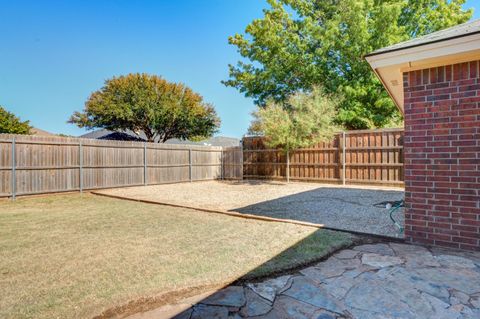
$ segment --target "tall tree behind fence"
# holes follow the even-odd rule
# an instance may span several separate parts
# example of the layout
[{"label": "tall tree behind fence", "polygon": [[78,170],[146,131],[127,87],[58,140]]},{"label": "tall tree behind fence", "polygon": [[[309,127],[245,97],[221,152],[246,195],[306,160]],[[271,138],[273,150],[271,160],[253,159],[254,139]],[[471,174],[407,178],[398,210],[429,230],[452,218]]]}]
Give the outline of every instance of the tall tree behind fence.
[{"label": "tall tree behind fence", "polygon": [[[331,142],[318,144],[310,148],[306,148],[295,151],[290,154],[290,179],[300,181],[313,181],[352,184],[378,184],[396,186],[403,186],[403,129],[384,129],[380,130],[371,130],[349,131],[337,134]],[[243,141],[244,163],[244,178],[265,179],[286,179],[286,157],[280,150],[268,149],[263,142],[263,137],[245,137]]]},{"label": "tall tree behind fence", "polygon": [[229,179],[242,179],[242,160],[240,147],[227,148],[185,145],[172,145],[149,143],[114,141],[104,141],[88,139],[48,137],[0,134],[0,197],[68,191],[78,191],[103,188],[171,183],[228,178]]}]

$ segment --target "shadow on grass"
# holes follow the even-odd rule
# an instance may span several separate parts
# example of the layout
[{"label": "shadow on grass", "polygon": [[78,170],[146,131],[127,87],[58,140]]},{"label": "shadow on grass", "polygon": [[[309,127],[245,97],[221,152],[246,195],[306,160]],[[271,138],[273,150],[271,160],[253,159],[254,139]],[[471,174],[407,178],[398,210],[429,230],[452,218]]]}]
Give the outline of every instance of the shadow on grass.
[{"label": "shadow on grass", "polygon": [[361,241],[358,237],[345,233],[319,229],[307,237],[293,245],[279,254],[243,276],[236,282],[242,282],[252,280],[256,280],[277,275],[281,275],[318,261],[328,256],[333,252],[346,247],[350,246],[355,242]]},{"label": "shadow on grass", "polygon": [[[241,287],[248,283],[295,272],[300,268],[310,265],[326,258],[339,249],[366,241],[379,241],[369,238],[359,237],[343,232],[337,232],[324,229],[318,229],[310,235],[249,272],[237,278],[233,278],[228,282],[218,283],[218,287],[197,287],[151,299],[141,301],[137,304],[133,303],[122,310],[123,314],[134,314],[128,319],[186,318],[190,319],[201,318],[228,318],[230,310],[238,310],[245,304],[239,305],[238,301],[227,301],[232,305],[226,306],[204,307],[206,303],[211,304],[211,297],[200,294],[211,289],[219,289],[233,284],[237,287]],[[325,186],[233,209],[231,212],[283,219],[287,219],[317,224],[324,224],[330,228],[334,228],[394,237],[398,232],[390,220],[386,209],[374,207],[375,203],[398,200],[403,198],[403,191],[347,187],[349,188]],[[255,185],[263,184],[286,185],[278,182],[252,181],[228,182]],[[238,293],[224,296],[225,299],[238,298]],[[114,317],[112,313],[106,313],[100,317]],[[181,304],[176,306],[160,307],[166,304],[172,305],[177,303]],[[142,313],[137,312],[146,309],[155,309]],[[207,312],[211,310],[219,313]],[[243,287],[237,290],[244,291]]]},{"label": "shadow on grass", "polygon": [[295,274],[298,270],[326,259],[338,251],[358,244],[379,242],[379,239],[355,236],[347,233],[318,229],[312,234],[288,248],[269,260],[240,277],[217,287],[205,287],[205,289],[196,289],[189,291],[184,291],[183,295],[168,297],[163,296],[162,300],[158,300],[156,309],[154,299],[150,303],[150,310],[139,313],[133,308],[124,311],[132,314],[127,319],[148,319],[171,318],[180,319],[241,318],[233,315],[246,305],[245,292],[247,285],[282,276]]},{"label": "shadow on grass", "polygon": [[[283,219],[288,219],[317,224],[322,224],[334,228],[386,236],[398,237],[398,231],[391,222],[386,209],[373,206],[379,202],[399,200],[403,198],[403,191],[347,187],[320,187],[313,190],[298,193],[229,210],[234,212]],[[185,302],[171,313],[162,313],[162,307],[145,314],[141,317],[134,317],[130,319],[171,318],[187,319],[210,318],[239,318],[238,313],[245,305],[245,288],[248,283],[257,282],[271,278],[295,273],[301,268],[311,265],[327,258],[334,252],[352,245],[366,242],[379,241],[371,238],[354,236],[344,233],[320,229],[312,234],[241,277],[233,280],[229,289],[216,292],[209,296],[202,295],[198,298]],[[277,185],[283,185],[278,182],[252,181],[242,181],[238,184],[246,183],[253,185],[269,183]],[[403,212],[400,212],[400,222],[403,222]]]}]

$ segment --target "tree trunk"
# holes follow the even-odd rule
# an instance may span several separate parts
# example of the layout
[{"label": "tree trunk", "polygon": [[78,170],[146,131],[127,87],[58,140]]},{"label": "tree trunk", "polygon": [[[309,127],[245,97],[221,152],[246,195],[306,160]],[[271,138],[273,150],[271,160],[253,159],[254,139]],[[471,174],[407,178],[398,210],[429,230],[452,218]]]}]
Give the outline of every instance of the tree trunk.
[{"label": "tree trunk", "polygon": [[289,151],[287,151],[286,154],[286,178],[288,184],[290,181],[290,166]]},{"label": "tree trunk", "polygon": [[149,130],[151,129],[145,128],[144,127],[143,131],[145,135],[147,142],[154,142],[154,134]]}]

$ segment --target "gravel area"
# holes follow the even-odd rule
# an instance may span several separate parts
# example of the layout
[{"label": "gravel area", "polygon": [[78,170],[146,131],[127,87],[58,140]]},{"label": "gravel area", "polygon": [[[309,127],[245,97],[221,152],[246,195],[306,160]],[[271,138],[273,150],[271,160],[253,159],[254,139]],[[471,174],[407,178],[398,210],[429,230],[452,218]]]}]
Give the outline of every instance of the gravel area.
[{"label": "gravel area", "polygon": [[[290,219],[319,224],[323,224],[328,227],[396,237],[402,236],[390,220],[387,209],[374,207],[374,204],[386,201],[401,200],[404,195],[404,190],[391,188],[341,186],[309,183],[290,183],[251,181],[209,181],[205,182],[184,183],[135,187],[104,190],[98,192],[113,195],[206,209],[244,213],[286,219]],[[396,215],[399,223],[403,225],[403,211],[399,211]]]}]

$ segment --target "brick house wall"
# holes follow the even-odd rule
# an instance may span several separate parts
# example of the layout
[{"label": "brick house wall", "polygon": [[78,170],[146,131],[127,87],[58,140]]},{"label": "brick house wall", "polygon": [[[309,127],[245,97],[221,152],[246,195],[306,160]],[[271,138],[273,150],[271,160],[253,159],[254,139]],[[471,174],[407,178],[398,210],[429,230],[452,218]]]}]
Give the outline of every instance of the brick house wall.
[{"label": "brick house wall", "polygon": [[404,147],[405,163],[405,236],[408,241],[431,245],[450,247],[469,250],[480,250],[480,69],[480,61],[463,63],[403,73],[404,91],[405,133]]}]

